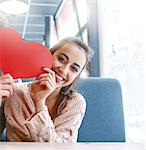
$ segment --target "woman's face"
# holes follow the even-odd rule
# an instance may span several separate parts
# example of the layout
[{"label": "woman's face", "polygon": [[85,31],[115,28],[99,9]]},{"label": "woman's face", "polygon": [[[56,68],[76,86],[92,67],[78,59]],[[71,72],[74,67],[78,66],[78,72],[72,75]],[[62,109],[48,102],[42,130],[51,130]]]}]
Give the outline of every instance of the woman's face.
[{"label": "woman's face", "polygon": [[79,74],[83,68],[86,62],[86,58],[84,50],[79,48],[79,47],[74,44],[69,43],[65,43],[64,45],[53,53],[53,64],[52,69],[55,73],[56,80],[57,84],[57,87],[62,87],[70,85]]}]

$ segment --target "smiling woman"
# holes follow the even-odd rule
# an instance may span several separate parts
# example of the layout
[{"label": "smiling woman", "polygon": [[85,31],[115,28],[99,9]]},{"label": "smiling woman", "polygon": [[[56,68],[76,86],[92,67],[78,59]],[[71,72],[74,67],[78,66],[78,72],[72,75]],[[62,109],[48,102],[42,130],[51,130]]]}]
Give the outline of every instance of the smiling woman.
[{"label": "smiling woman", "polygon": [[89,61],[93,53],[89,47],[80,40],[74,37],[63,39],[59,44],[58,44],[51,49],[53,57],[53,65],[51,69],[44,67],[43,69],[44,73],[40,74],[37,78],[37,80],[27,85],[13,85],[13,95],[9,97],[4,99],[5,104],[4,107],[4,111],[6,120],[7,141],[41,141],[53,143],[72,142],[76,142],[78,134],[78,130],[82,122],[85,112],[86,107],[86,103],[84,97],[80,94],[72,90],[73,86],[78,79],[81,73]]}]

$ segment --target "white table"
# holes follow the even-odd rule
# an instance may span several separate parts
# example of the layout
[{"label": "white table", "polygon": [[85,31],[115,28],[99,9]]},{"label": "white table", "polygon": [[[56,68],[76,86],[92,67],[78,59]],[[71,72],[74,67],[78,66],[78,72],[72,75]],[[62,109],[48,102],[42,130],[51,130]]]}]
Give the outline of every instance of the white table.
[{"label": "white table", "polygon": [[17,143],[5,142],[7,143],[2,142],[1,144],[0,142],[0,150],[144,150],[144,146],[143,144],[139,144],[123,143],[86,143],[68,144],[58,144],[40,143]]}]

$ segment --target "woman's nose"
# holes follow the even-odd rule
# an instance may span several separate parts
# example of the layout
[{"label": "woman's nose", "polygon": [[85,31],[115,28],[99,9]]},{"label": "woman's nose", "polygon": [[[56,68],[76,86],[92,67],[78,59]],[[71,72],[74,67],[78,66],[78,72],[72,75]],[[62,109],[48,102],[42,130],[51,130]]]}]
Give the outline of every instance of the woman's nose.
[{"label": "woman's nose", "polygon": [[59,70],[59,72],[60,70],[62,74],[67,75],[69,70],[69,67],[67,65],[60,67]]}]

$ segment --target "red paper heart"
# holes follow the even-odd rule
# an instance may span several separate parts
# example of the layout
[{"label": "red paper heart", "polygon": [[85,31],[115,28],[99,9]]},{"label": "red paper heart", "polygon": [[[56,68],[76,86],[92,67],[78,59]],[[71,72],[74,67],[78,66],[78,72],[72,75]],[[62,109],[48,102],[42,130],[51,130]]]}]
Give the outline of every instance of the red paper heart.
[{"label": "red paper heart", "polygon": [[6,73],[10,73],[13,77],[14,79],[19,78],[30,78],[38,76],[41,72],[42,73],[44,72],[40,69],[43,67],[46,67],[51,68],[52,64],[52,57],[51,53],[48,48],[38,43],[34,42],[24,42],[21,37],[22,36],[13,29],[9,28],[1,28],[0,31],[0,67],[4,74]]}]

